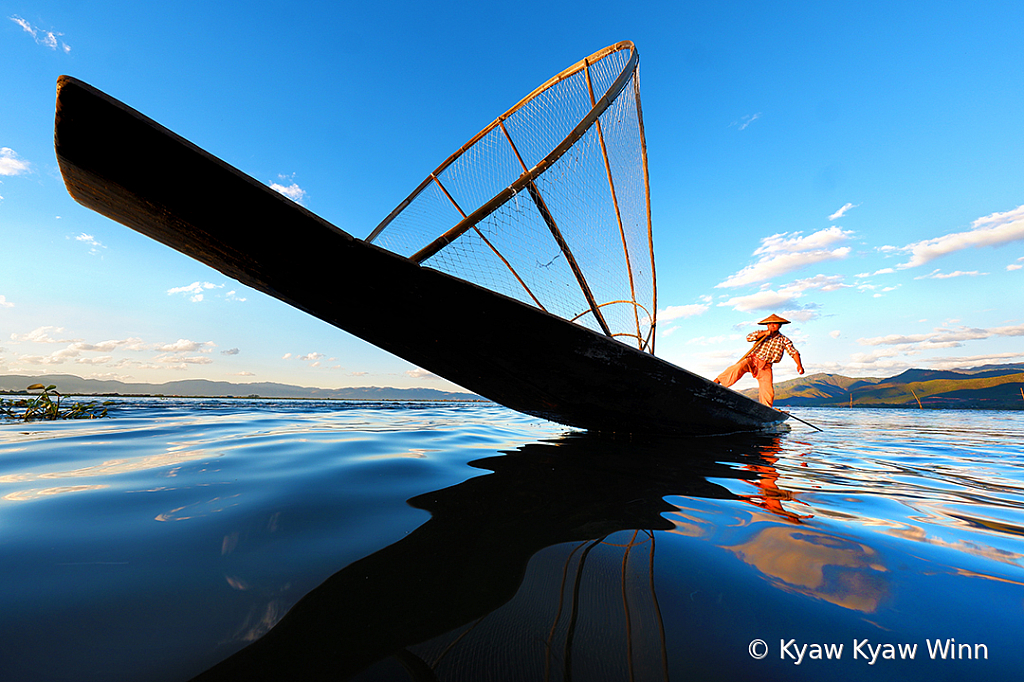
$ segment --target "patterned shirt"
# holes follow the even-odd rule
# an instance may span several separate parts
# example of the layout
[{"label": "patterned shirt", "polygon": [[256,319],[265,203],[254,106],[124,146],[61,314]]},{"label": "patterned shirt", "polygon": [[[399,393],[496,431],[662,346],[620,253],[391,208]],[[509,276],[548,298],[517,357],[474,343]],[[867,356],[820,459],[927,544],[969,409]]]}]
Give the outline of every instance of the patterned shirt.
[{"label": "patterned shirt", "polygon": [[[783,351],[788,352],[796,361],[797,355],[797,350],[791,340],[780,333],[776,333],[775,336],[762,343],[754,353],[754,355],[771,364],[777,363],[782,359]],[[747,336],[747,342],[753,342],[759,340],[770,332],[767,330],[759,330],[752,333]]]}]

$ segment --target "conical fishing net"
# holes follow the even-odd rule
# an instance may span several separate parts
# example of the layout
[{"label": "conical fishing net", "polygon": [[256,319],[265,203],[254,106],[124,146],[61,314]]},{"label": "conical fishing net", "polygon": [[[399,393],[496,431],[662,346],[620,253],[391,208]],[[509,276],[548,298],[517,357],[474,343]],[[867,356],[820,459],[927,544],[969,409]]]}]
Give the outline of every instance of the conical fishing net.
[{"label": "conical fishing net", "polygon": [[370,235],[366,240],[420,263],[516,299],[653,353],[656,308],[656,293],[646,155],[639,91],[638,53],[629,41],[605,48],[553,77],[477,134],[424,180]]}]

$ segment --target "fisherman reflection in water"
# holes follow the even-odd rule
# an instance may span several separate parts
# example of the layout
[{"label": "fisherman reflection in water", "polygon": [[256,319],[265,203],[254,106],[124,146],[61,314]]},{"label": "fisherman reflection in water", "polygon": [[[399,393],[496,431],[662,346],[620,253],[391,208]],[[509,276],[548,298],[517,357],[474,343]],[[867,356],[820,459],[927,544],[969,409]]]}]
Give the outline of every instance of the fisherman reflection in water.
[{"label": "fisherman reflection in water", "polygon": [[716,378],[715,382],[727,387],[731,386],[748,372],[759,382],[759,401],[769,407],[773,406],[774,396],[772,365],[780,361],[784,351],[789,353],[796,362],[798,373],[802,375],[804,371],[799,353],[790,339],[779,332],[780,326],[791,322],[774,314],[758,323],[767,326],[767,330],[759,330],[747,336],[747,342],[756,342],[754,347],[738,362],[727,369]]}]

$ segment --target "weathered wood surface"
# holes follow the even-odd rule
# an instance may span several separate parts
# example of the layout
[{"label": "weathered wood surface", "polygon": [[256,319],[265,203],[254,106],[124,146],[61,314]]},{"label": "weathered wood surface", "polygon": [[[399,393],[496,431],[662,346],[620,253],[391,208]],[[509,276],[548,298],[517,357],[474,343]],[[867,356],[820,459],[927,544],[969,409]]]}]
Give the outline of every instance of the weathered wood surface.
[{"label": "weathered wood surface", "polygon": [[204,263],[250,287],[262,291],[476,393],[515,410],[568,425],[602,432],[712,434],[761,429],[782,423],[786,415],[653,356],[512,299],[433,270],[352,237],[302,207],[91,86],[66,76],[59,78],[55,127],[55,152],[69,192],[80,203]]}]

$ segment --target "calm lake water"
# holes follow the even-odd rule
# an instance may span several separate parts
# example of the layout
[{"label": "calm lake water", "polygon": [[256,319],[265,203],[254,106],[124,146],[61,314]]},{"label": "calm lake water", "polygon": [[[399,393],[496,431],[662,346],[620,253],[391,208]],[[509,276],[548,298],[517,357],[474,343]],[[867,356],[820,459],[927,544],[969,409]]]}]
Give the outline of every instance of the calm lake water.
[{"label": "calm lake water", "polygon": [[396,404],[337,402],[146,399],[119,401],[106,420],[0,425],[0,679],[41,681],[326,679],[385,680],[965,680],[1001,673],[1016,679],[1024,661],[1024,412],[803,409],[796,413],[825,431],[795,423],[788,434],[677,440],[603,440],[488,404]]}]

